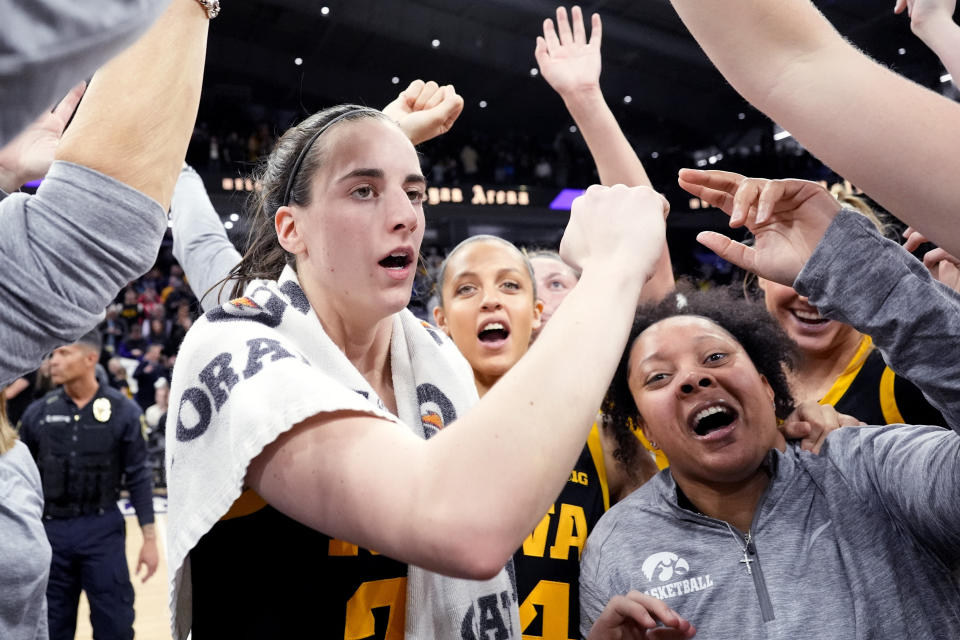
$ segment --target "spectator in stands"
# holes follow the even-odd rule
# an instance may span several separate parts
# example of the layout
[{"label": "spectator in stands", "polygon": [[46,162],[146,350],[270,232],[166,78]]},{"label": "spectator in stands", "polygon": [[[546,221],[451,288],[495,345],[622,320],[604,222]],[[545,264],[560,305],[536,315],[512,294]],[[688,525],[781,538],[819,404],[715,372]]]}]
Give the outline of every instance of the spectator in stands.
[{"label": "spectator in stands", "polygon": [[147,346],[147,342],[143,339],[142,334],[141,325],[135,323],[130,325],[127,336],[118,344],[117,353],[120,357],[136,359],[137,360],[141,359]]},{"label": "spectator in stands", "polygon": [[114,357],[109,359],[107,368],[108,372],[108,380],[109,386],[121,392],[127,397],[132,399],[133,395],[130,388],[127,371],[120,357]]},{"label": "spectator in stands", "polygon": [[145,410],[155,402],[155,384],[161,379],[169,379],[169,372],[165,364],[162,351],[164,346],[162,342],[148,344],[141,360],[133,375],[137,383],[137,391],[134,398],[141,409]]},{"label": "spectator in stands", "polygon": [[106,308],[104,321],[100,324],[100,329],[104,341],[103,345],[106,352],[111,353],[115,353],[119,343],[128,333],[127,323],[119,316],[123,306],[119,304],[112,304]]},{"label": "spectator in stands", "polygon": [[135,324],[139,325],[143,321],[144,315],[143,306],[139,303],[137,292],[132,286],[128,286],[123,293],[123,302],[119,314],[120,318],[130,327]]}]

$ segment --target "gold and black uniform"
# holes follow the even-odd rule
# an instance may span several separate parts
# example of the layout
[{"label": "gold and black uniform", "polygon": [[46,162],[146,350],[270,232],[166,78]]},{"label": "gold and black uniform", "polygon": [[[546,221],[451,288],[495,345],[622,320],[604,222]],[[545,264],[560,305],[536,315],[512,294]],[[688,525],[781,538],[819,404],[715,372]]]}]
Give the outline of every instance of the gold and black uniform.
[{"label": "gold and black uniform", "polygon": [[404,639],[407,564],[332,538],[289,518],[267,504],[254,492],[248,490],[190,552],[193,599],[192,640],[256,638],[375,640],[400,640]]},{"label": "gold and black uniform", "polygon": [[514,556],[520,606],[519,612],[523,639],[567,640],[579,638],[579,571],[580,556],[588,534],[609,506],[609,494],[598,427],[594,424],[584,448],[564,488],[554,504]]},{"label": "gold and black uniform", "polygon": [[860,346],[845,370],[837,379],[819,403],[833,405],[838,412],[850,415],[868,424],[874,425],[895,424],[899,423],[946,426],[943,416],[929,404],[917,387],[903,378],[896,375],[885,363],[879,350],[873,348],[870,336],[864,336]]}]

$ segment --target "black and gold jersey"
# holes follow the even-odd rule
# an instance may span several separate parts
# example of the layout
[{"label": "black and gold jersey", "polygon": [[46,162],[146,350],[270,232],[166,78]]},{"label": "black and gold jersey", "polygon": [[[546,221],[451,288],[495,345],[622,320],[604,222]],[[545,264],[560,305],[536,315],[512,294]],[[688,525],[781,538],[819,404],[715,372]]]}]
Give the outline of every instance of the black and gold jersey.
[{"label": "black and gold jersey", "polygon": [[859,348],[844,371],[820,401],[820,403],[833,405],[837,411],[854,417],[868,424],[877,425],[902,423],[946,426],[943,416],[929,404],[918,388],[908,381],[896,375],[885,363],[879,350],[875,349],[869,336],[864,336]]},{"label": "black and gold jersey", "polygon": [[609,493],[598,425],[594,424],[584,448],[564,488],[554,504],[514,556],[518,587],[522,636],[524,640],[540,639],[563,640],[579,638],[579,566],[582,549],[589,533],[609,506]]},{"label": "black and gold jersey", "polygon": [[192,638],[196,640],[227,638],[343,638],[347,640],[402,640],[404,635],[407,565],[320,533],[284,515],[264,502],[255,492],[247,490],[189,554],[193,600]]}]

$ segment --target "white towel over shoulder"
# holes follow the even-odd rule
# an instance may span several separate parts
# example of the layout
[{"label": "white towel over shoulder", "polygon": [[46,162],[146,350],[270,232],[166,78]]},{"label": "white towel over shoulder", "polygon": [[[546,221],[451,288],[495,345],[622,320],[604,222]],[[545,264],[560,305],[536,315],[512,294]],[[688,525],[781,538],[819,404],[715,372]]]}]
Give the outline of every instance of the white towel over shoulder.
[{"label": "white towel over shoulder", "polygon": [[[175,366],[167,428],[167,473],[169,494],[168,557],[170,569],[173,638],[186,639],[192,623],[192,596],[189,552],[240,496],[247,467],[263,448],[296,424],[315,414],[343,410],[360,411],[402,424],[425,439],[447,426],[478,399],[469,366],[447,338],[406,311],[394,315],[391,345],[391,366],[399,417],[388,412],[369,384],[325,333],[298,282],[295,272],[287,267],[278,281],[255,281],[246,288],[244,296],[209,312],[193,326],[183,343]],[[447,578],[410,565],[407,582],[406,638],[486,638],[488,630],[504,640],[520,638],[515,579],[510,565],[489,582]]]}]

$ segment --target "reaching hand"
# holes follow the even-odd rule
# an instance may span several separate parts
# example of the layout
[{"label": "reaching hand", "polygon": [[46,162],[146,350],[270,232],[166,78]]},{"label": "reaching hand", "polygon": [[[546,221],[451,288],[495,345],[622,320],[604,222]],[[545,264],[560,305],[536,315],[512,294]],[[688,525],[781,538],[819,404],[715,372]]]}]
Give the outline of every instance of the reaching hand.
[{"label": "reaching hand", "polygon": [[[948,253],[943,248],[935,248],[924,255],[923,262],[935,279],[946,285],[955,291],[960,292],[960,259]],[[926,237],[909,226],[904,233],[906,241],[903,246],[906,250],[913,252],[922,244],[928,242]]]},{"label": "reaching hand", "polygon": [[679,176],[679,185],[687,191],[729,214],[731,228],[746,226],[756,238],[752,248],[716,232],[701,232],[696,239],[725,260],[767,279],[791,286],[834,218],[842,207],[828,191],[816,183],[799,180],[771,180],[748,178],[732,172],[682,169]]},{"label": "reaching hand", "polygon": [[449,131],[462,111],[464,104],[463,98],[456,93],[452,85],[439,86],[435,81],[424,82],[418,79],[413,81],[398,97],[383,109],[384,113],[395,120],[414,145],[431,139]]},{"label": "reaching hand", "polygon": [[818,454],[827,436],[833,431],[842,427],[866,425],[855,417],[839,413],[832,405],[823,405],[815,401],[801,402],[797,407],[784,421],[779,427],[785,438],[793,440],[800,440],[801,448],[808,451]]},{"label": "reaching hand", "polygon": [[575,5],[571,11],[571,17],[568,23],[566,8],[560,7],[556,10],[557,24],[557,32],[550,18],[544,20],[543,27],[544,35],[536,38],[535,56],[541,73],[553,89],[563,97],[580,90],[598,88],[601,69],[600,49],[602,36],[601,20],[598,14],[592,15],[591,34],[588,41],[586,34],[581,9]]},{"label": "reaching hand", "polygon": [[911,30],[919,36],[927,26],[938,20],[953,21],[953,16],[956,6],[956,0],[897,0],[894,10],[895,15],[906,10],[911,20]]},{"label": "reaching hand", "polygon": [[[636,639],[659,640],[679,640],[693,637],[696,633],[694,626],[667,606],[665,602],[651,596],[631,590],[626,596],[614,596],[597,619],[591,629],[588,640],[631,640]],[[660,622],[665,626],[657,626]]]},{"label": "reaching hand", "polygon": [[561,242],[560,251],[563,260],[574,267],[584,269],[588,263],[598,261],[611,261],[626,273],[637,274],[646,282],[655,271],[657,262],[665,247],[665,212],[670,207],[664,197],[649,187],[627,187],[621,184],[610,187],[594,185],[572,203],[570,219]]},{"label": "reaching hand", "polygon": [[142,582],[146,582],[156,571],[159,563],[159,558],[157,544],[155,538],[146,538],[144,541],[139,554],[136,572],[139,576],[142,567],[146,569],[142,578]]},{"label": "reaching hand", "polygon": [[39,179],[45,176],[54,159],[56,149],[65,128],[82,97],[86,87],[85,83],[81,82],[68,93],[53,111],[42,115],[0,150],[0,188],[9,192],[17,189],[28,181]]}]

